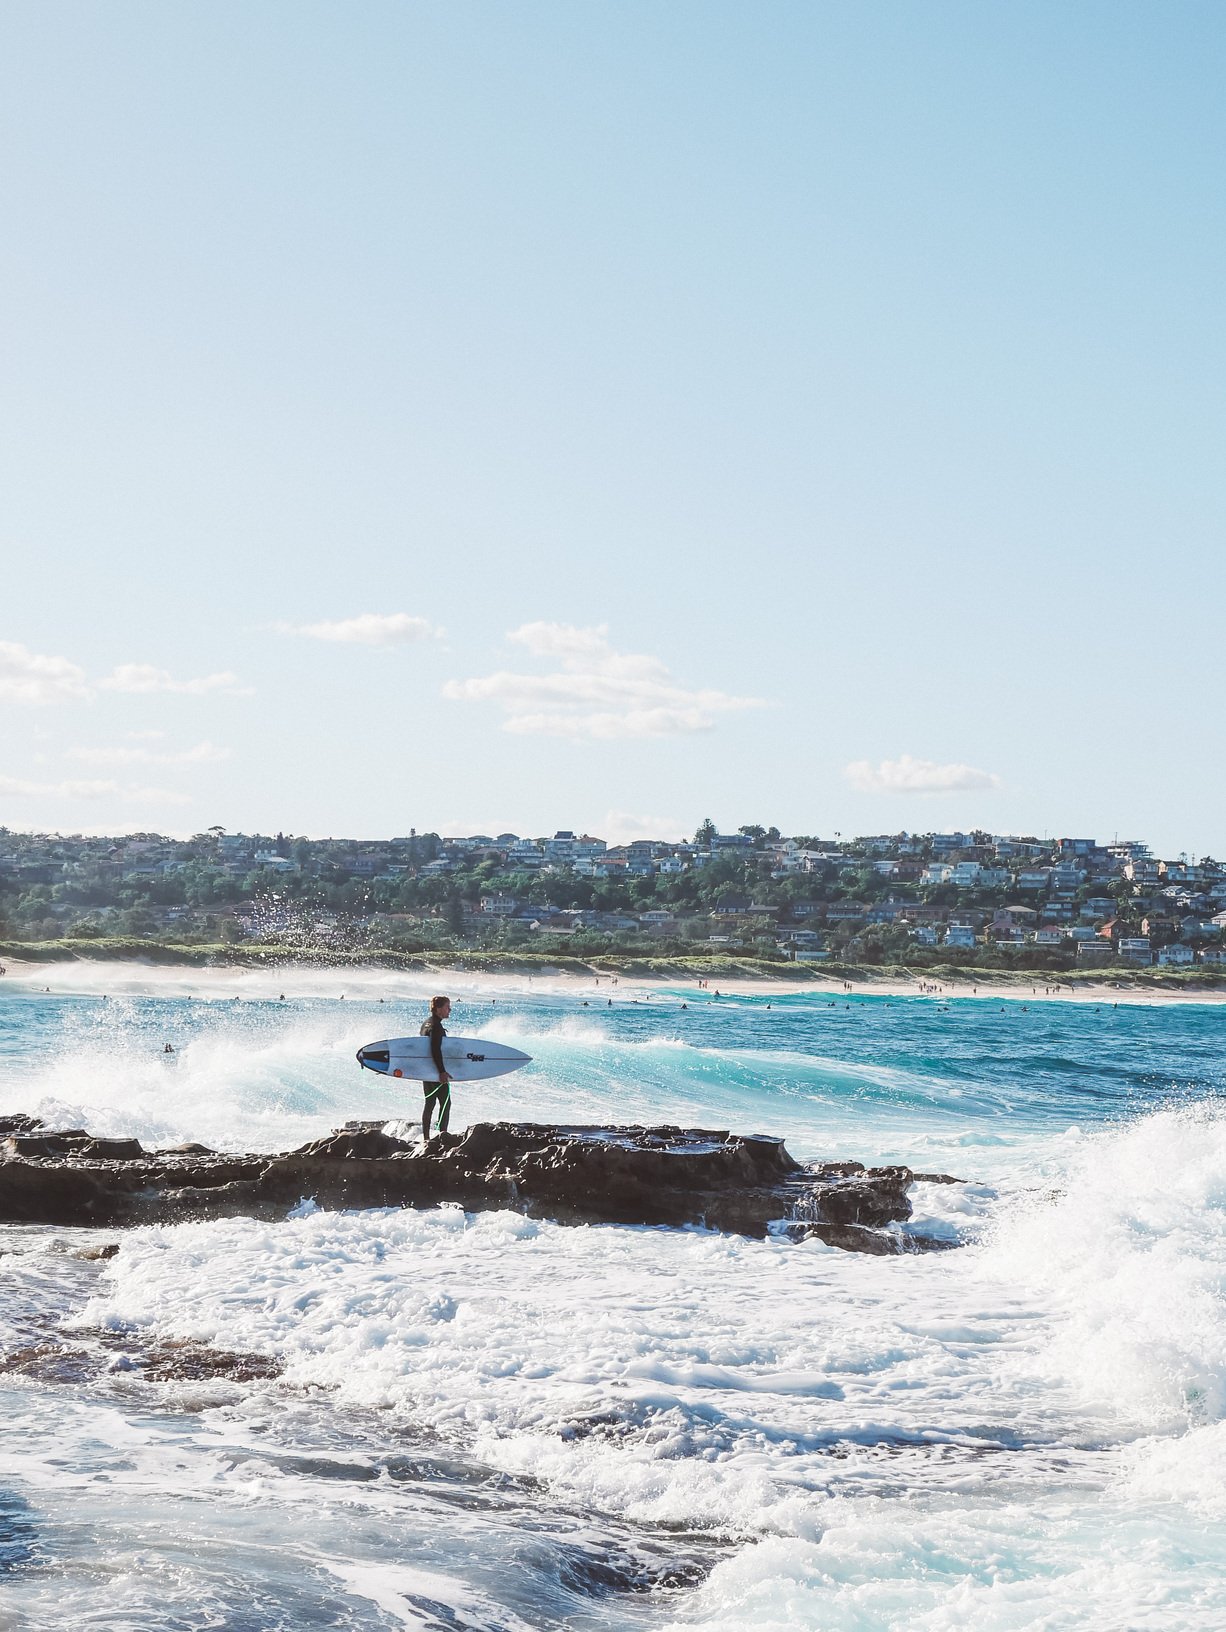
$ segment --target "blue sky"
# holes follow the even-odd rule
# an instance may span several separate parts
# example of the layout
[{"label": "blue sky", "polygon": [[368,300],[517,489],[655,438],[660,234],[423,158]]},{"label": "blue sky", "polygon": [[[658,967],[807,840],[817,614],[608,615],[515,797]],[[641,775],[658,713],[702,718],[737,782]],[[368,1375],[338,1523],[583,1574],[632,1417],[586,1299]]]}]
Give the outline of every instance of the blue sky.
[{"label": "blue sky", "polygon": [[1226,15],[1218,4],[567,4],[39,3],[0,14],[0,822],[66,830],[231,828],[378,836],[426,829],[682,833],[704,816],[825,834],[957,827],[1148,838],[1168,852],[1226,850],[1226,771],[1220,751],[1226,348],[1223,343]]}]

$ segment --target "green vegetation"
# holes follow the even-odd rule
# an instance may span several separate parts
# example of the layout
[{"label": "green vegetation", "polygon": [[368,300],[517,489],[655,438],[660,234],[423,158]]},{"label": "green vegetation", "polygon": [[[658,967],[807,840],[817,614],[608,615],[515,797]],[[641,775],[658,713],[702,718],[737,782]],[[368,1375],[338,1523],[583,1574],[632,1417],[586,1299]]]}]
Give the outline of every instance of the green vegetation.
[{"label": "green vegetation", "polygon": [[[944,980],[1089,981],[1142,978],[1119,944],[1142,936],[1143,958],[1171,945],[1194,966],[1161,968],[1162,984],[1215,985],[1226,914],[1226,868],[1207,857],[1198,864],[1155,862],[1143,845],[1103,847],[1086,840],[997,839],[988,833],[878,836],[864,839],[781,838],[778,828],[752,823],[724,836],[706,819],[688,844],[640,841],[614,848],[586,836],[523,841],[510,834],[447,841],[432,833],[380,841],[227,834],[218,827],[182,841],[147,832],[114,838],[13,833],[0,827],[0,933],[32,955],[146,956],[191,961],[397,962],[404,967],[626,966],[705,974],[731,965],[793,979],[845,969],[904,979],[942,971]],[[1113,951],[1123,968],[1097,962]]]}]

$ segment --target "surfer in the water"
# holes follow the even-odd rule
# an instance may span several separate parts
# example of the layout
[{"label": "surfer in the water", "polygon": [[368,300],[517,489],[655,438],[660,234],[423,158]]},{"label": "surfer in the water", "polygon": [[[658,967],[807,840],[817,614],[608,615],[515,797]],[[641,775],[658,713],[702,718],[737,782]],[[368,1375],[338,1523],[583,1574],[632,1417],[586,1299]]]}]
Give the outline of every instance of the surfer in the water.
[{"label": "surfer in the water", "polygon": [[450,1078],[444,1066],[441,1044],[446,1033],[442,1022],[450,1016],[450,999],[445,996],[434,996],[431,1001],[430,1015],[421,1025],[419,1034],[430,1039],[430,1052],[438,1074],[438,1081],[423,1081],[424,1101],[422,1124],[424,1141],[429,1142],[432,1115],[436,1105],[438,1109],[438,1134],[444,1134],[448,1131],[451,1102],[450,1093]]}]

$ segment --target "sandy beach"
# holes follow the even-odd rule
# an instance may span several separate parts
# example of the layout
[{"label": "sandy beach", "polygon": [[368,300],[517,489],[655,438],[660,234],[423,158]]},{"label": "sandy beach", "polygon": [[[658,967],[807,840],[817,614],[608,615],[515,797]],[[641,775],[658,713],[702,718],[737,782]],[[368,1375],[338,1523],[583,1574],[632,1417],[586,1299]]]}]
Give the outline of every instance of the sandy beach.
[{"label": "sandy beach", "polygon": [[285,964],[270,967],[161,965],[134,960],[69,960],[47,963],[8,959],[4,980],[27,989],[100,995],[218,996],[265,1001],[279,997],[365,1001],[430,995],[443,989],[458,997],[496,1002],[500,994],[530,990],[574,995],[575,999],[647,1003],[667,992],[685,991],[686,1001],[814,995],[901,998],[1126,1005],[1226,1004],[1226,991],[1115,985],[1106,980],[1072,987],[1039,980],[1032,984],[966,981],[820,978],[804,981],[729,977],[699,988],[697,976],[633,976],[606,974],[494,972],[446,968],[407,971],[368,966],[338,968]]}]

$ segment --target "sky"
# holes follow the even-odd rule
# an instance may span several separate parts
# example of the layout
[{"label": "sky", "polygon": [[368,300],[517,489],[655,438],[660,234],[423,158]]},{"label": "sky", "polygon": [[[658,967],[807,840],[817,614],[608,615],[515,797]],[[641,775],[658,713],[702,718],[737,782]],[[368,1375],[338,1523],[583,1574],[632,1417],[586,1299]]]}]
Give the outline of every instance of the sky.
[{"label": "sky", "polygon": [[1213,3],[803,3],[343,0],[8,0],[0,30],[0,825],[71,832],[232,830],[379,837],[418,831],[680,837],[705,818],[817,835],[961,829],[1148,840],[1163,854],[1226,852],[1226,757],[1220,752],[1226,498],[1226,98],[1226,10]]}]

